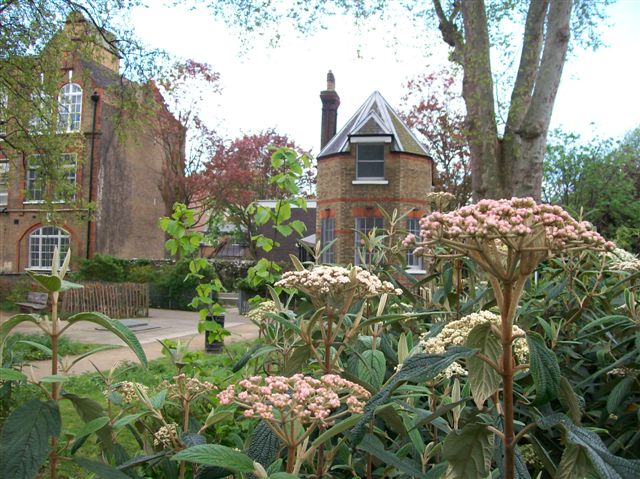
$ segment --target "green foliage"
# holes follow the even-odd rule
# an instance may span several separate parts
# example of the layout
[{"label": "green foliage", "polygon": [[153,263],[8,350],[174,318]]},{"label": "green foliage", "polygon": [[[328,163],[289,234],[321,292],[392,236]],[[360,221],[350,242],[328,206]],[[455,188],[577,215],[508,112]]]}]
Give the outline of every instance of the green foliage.
[{"label": "green foliage", "polygon": [[536,404],[544,404],[552,399],[557,398],[559,393],[560,373],[560,369],[554,353],[547,348],[542,337],[536,333],[527,333],[527,342],[529,346],[531,373],[536,389]]},{"label": "green foliage", "polygon": [[185,450],[179,452],[172,457],[172,460],[179,461],[186,461],[209,466],[215,466],[222,467],[235,472],[249,472],[253,471],[253,460],[245,454],[224,446],[211,444],[204,444],[191,447]]},{"label": "green foliage", "polygon": [[444,458],[449,462],[449,468],[445,476],[448,479],[470,479],[484,477],[489,473],[493,452],[491,442],[491,435],[484,424],[468,424],[459,431],[455,431],[447,436],[444,442],[443,451]]},{"label": "green foliage", "polygon": [[0,436],[0,476],[18,479],[31,479],[36,473],[45,460],[50,450],[50,438],[59,436],[61,431],[61,420],[58,405],[55,401],[43,401],[32,399],[14,410],[4,423]]},{"label": "green foliage", "polygon": [[[593,223],[601,233],[610,238],[615,238],[620,228],[620,235],[624,237],[626,232],[640,229],[640,176],[639,145],[632,139],[640,134],[638,129],[619,144],[610,139],[600,140],[584,145],[578,135],[556,131],[549,142],[544,164],[544,197],[546,201],[559,203],[578,216],[584,209],[584,218]],[[636,236],[636,240],[625,239],[627,245],[637,248],[639,244]]]},{"label": "green foliage", "polygon": [[[467,367],[469,374],[468,381],[476,406],[481,410],[487,398],[491,397],[499,389],[501,382],[501,378],[497,371],[486,362],[475,356],[467,359]],[[492,361],[497,364],[502,352],[502,348],[499,340],[492,330],[490,324],[485,323],[475,327],[468,335],[465,345],[470,348],[478,349],[480,353]]]},{"label": "green foliage", "polygon": [[90,259],[84,259],[80,264],[79,270],[76,274],[76,279],[82,281],[127,282],[127,274],[129,262],[126,260],[107,255],[97,254]]},{"label": "green foliage", "polygon": [[101,313],[94,312],[90,313],[80,313],[70,316],[67,320],[68,325],[71,326],[80,322],[88,322],[93,323],[109,331],[121,339],[136,355],[141,364],[147,366],[147,359],[144,350],[133,332],[117,320],[113,320]]},{"label": "green foliage", "polygon": [[[12,333],[7,339],[4,348],[2,362],[6,363],[11,355],[12,363],[21,363],[27,361],[34,361],[46,359],[50,359],[51,355],[45,351],[34,347],[24,342],[27,341],[45,346],[50,352],[51,344],[51,339],[49,335],[41,334]],[[66,356],[79,355],[88,352],[97,345],[78,342],[63,336],[59,339],[58,351],[61,356]]]}]

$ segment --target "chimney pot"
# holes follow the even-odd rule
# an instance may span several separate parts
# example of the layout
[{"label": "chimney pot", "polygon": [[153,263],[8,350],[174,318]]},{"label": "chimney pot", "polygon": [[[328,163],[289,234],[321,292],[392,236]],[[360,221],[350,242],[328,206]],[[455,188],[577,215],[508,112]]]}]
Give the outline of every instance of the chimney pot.
[{"label": "chimney pot", "polygon": [[327,91],[335,91],[335,79],[334,75],[330,69],[327,74]]}]

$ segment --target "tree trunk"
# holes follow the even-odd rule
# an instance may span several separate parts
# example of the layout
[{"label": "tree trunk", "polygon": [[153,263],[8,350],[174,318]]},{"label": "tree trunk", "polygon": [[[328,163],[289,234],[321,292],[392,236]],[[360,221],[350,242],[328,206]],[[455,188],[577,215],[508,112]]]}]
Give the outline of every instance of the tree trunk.
[{"label": "tree trunk", "polygon": [[[543,162],[549,125],[568,47],[572,0],[531,0],[524,29],[522,49],[503,138],[499,137],[496,122],[494,91],[490,58],[490,44],[484,0],[463,1],[455,5],[449,15],[443,10],[440,0],[433,0],[444,41],[453,47],[452,58],[463,66],[463,96],[467,110],[466,123],[471,162],[473,197],[475,201],[485,198],[507,198],[513,196],[530,196],[537,200],[541,197]],[[459,7],[463,22],[463,32],[455,25]]]}]

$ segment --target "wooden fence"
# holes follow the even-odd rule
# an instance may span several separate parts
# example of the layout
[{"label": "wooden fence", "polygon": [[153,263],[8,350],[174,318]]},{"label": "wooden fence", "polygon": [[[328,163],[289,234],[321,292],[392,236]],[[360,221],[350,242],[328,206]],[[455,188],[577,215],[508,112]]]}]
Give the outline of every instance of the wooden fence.
[{"label": "wooden fence", "polygon": [[94,311],[103,313],[112,318],[117,319],[141,317],[149,317],[149,284],[129,283],[84,283],[82,289],[71,289],[62,294],[61,312],[70,314]]}]

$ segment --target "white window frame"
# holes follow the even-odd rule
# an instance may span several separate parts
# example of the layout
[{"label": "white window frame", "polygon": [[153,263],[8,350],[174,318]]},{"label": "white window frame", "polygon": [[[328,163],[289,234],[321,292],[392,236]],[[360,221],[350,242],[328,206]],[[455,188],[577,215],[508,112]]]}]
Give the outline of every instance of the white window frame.
[{"label": "white window frame", "polygon": [[[424,268],[423,257],[414,255],[413,252],[414,247],[410,246],[406,254],[406,258],[407,270],[412,273],[424,273]],[[418,238],[420,234],[419,218],[407,218],[407,233],[415,235]]]},{"label": "white window frame", "polygon": [[[49,185],[40,184],[38,189],[35,188],[38,178],[38,173],[39,165],[31,165],[31,159],[37,157],[42,157],[47,156],[41,154],[29,155],[27,167],[25,174],[25,204],[37,204],[44,203],[44,191]],[[65,176],[67,181],[71,182],[74,186],[74,192],[72,200],[76,200],[77,164],[77,153],[64,153],[61,155],[63,159],[61,167],[66,170]],[[54,199],[53,203],[64,203],[65,199]],[[35,192],[40,192],[37,195],[31,194]],[[34,196],[39,197],[34,199]]]},{"label": "white window frame", "polygon": [[[326,217],[321,219],[321,249],[323,249],[335,239],[335,217]],[[322,263],[335,263],[335,242],[328,249],[324,250],[320,258]]]},{"label": "white window frame", "polygon": [[0,159],[0,207],[8,206],[8,189],[9,161],[6,159]]},{"label": "white window frame", "polygon": [[32,134],[41,134],[45,132],[47,125],[44,117],[48,117],[50,122],[52,117],[50,109],[51,105],[51,98],[47,95],[41,95],[38,93],[31,93],[31,100],[34,110],[29,121],[29,129]]},{"label": "white window frame", "polygon": [[79,132],[81,128],[83,93],[82,88],[76,83],[66,83],[60,90],[58,100],[58,108],[57,133],[70,133]]},{"label": "white window frame", "polygon": [[[383,142],[375,143],[371,143],[358,142],[356,145],[356,180],[385,180],[385,160],[384,156],[385,150],[385,146]],[[364,160],[360,159],[360,149],[369,147],[374,147],[382,149],[382,154],[380,159],[372,160]],[[378,164],[382,163],[382,176],[365,176],[362,174],[360,172],[361,165],[366,164],[371,164],[373,163]]]},{"label": "white window frame", "polygon": [[[70,234],[64,230],[55,226],[47,225],[34,230],[29,236],[28,241],[28,270],[46,270],[51,271],[52,267],[54,248],[58,247],[60,262],[62,262],[70,246],[71,238]],[[57,264],[56,269],[62,265]]]},{"label": "white window frame", "polygon": [[[358,265],[362,264],[360,256],[361,240],[362,236],[367,237],[374,228],[378,231],[382,232],[384,228],[384,218],[377,216],[364,216],[355,218],[355,236],[354,259],[354,264]],[[371,253],[368,251],[364,251],[364,264],[371,264]]]}]

